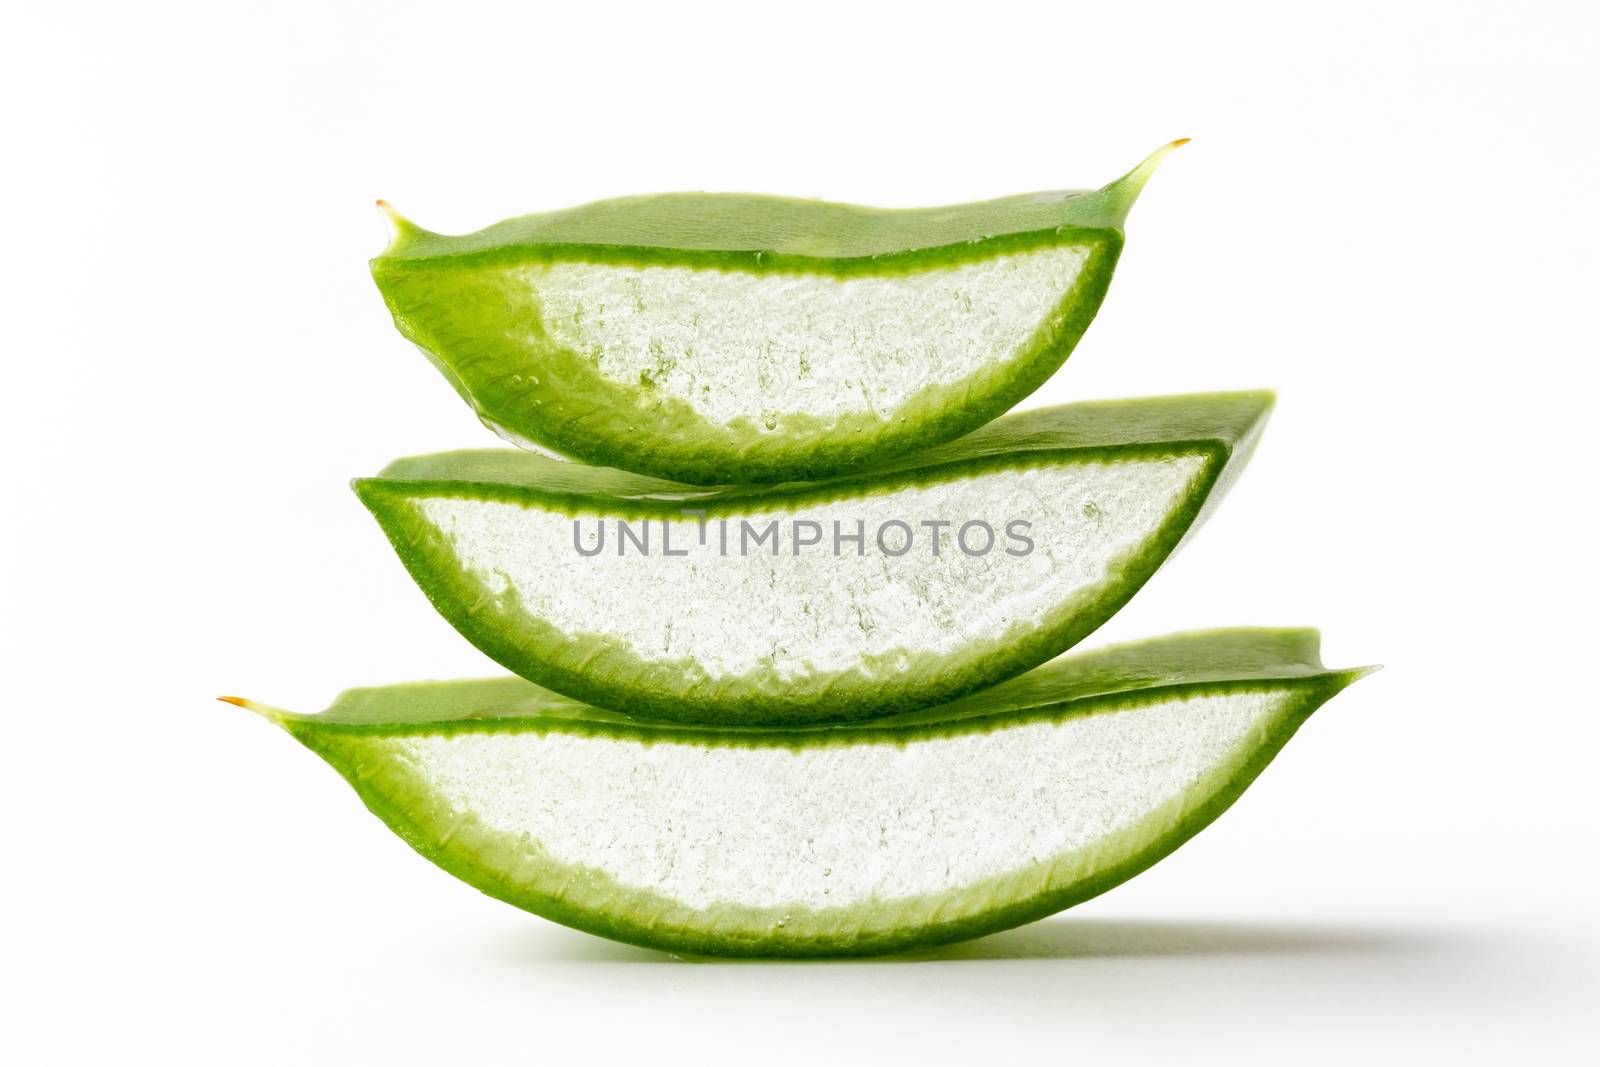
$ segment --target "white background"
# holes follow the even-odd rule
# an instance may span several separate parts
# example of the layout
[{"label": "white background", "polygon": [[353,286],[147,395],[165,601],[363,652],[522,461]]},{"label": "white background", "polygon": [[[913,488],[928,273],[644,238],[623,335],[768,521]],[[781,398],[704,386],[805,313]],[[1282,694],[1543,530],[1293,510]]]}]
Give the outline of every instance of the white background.
[{"label": "white background", "polygon": [[[755,4],[56,4],[9,10],[0,29],[4,135],[3,509],[5,913],[2,1041],[31,1063],[140,1052],[159,1062],[947,1062],[1006,1056],[1099,1062],[1595,1061],[1597,976],[1594,433],[1597,154],[1594,6],[1585,3],[1039,4]],[[1281,403],[1253,466],[1211,524],[1094,642],[1226,624],[1319,624],[1330,664],[1388,664],[1319,714],[1229,815],[1156,869],[1067,915],[924,960],[850,964],[686,964],[549,925],[454,883],[381,827],[334,774],[268,724],[213,701],[228,692],[313,711],[347,685],[493,672],[416,591],[345,483],[398,455],[494,443],[439,377],[393,330],[365,269],[385,240],[375,196],[446,233],[617,193],[740,189],[908,207],[1104,182],[1168,139],[1188,135],[1133,213],[1123,265],[1098,321],[1064,369],[1028,403],[1266,385]]]}]

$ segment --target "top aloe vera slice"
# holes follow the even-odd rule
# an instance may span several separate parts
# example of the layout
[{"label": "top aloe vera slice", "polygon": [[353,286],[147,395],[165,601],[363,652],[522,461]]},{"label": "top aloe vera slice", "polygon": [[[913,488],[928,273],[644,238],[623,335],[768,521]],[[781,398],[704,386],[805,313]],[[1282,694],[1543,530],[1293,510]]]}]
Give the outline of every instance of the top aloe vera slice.
[{"label": "top aloe vera slice", "polygon": [[1364,672],[1323,669],[1314,630],[1237,630],[1184,635],[1069,657],[943,708],[861,726],[731,730],[628,722],[515,679],[409,685],[350,691],[322,715],[301,717],[228,697],[271,718],[342,773],[373,812],[423,855],[484,892],[567,925],[620,940],[693,954],[793,956],[892,952],[950,942],[1031,921],[1096,895],[1150,866],[1199,831],[1232,803],[1315,709]]},{"label": "top aloe vera slice", "polygon": [[1118,610],[1201,520],[1239,470],[1270,410],[1270,394],[1238,393],[1087,403],[1009,415],[951,443],[851,477],[779,486],[703,489],[506,449],[404,459],[354,486],[433,605],[474,644],[512,671],[589,703],[646,717],[692,722],[761,723],[843,721],[924,707],[1015,675],[1066,650]]},{"label": "top aloe vera slice", "polygon": [[893,211],[763,196],[696,194],[631,197],[507,221],[459,238],[430,233],[393,214],[394,241],[370,266],[400,332],[420,346],[488,425],[509,439],[594,463],[700,485],[823,477],[954,438],[992,419],[1032,392],[1061,365],[1097,311],[1121,249],[1123,220],[1150,174],[1175,141],[1112,184],[1096,191],[1039,193],[951,207]]}]

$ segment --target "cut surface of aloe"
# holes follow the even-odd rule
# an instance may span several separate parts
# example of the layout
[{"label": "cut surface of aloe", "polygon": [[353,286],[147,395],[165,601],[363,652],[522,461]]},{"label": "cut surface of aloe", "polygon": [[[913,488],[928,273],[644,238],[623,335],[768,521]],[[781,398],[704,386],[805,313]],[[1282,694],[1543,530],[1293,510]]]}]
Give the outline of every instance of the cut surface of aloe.
[{"label": "cut surface of aloe", "polygon": [[1124,217],[1168,145],[1123,178],[1097,191],[1040,193],[952,207],[888,210],[762,196],[686,194],[626,198],[511,220],[459,238],[429,233],[391,213],[396,236],[371,270],[400,331],[424,351],[486,423],[507,438],[591,462],[702,485],[821,477],[956,437],[1000,414],[1037,388],[1065,359],[1100,306],[1120,251]]},{"label": "cut surface of aloe", "polygon": [[506,449],[401,459],[355,488],[435,607],[481,650],[525,678],[596,705],[654,719],[751,724],[844,721],[928,706],[1028,670],[1078,642],[1125,603],[1193,528],[1240,468],[1271,406],[1270,393],[1236,393],[1086,403],[1013,414],[959,440],[859,476],[822,482],[707,490]]},{"label": "cut surface of aloe", "polygon": [[1235,630],[1178,636],[1063,658],[1020,678],[942,708],[857,726],[725,729],[624,721],[514,678],[351,690],[320,716],[298,716],[228,697],[276,721],[345,776],[371,810],[425,857],[491,895],[564,924],[611,938],[686,953],[726,955],[880,954],[955,941],[1031,921],[1096,895],[1147,868],[1204,827],[1235,800],[1314,709],[1365,672],[1323,669],[1314,630]]}]

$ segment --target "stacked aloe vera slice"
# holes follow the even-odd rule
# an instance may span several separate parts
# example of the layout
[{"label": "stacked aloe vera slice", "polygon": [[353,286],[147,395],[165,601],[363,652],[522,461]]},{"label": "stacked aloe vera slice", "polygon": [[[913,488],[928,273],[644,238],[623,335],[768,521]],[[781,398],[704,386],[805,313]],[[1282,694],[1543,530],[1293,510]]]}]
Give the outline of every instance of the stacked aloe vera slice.
[{"label": "stacked aloe vera slice", "polygon": [[1315,708],[1363,673],[1322,668],[1310,630],[1220,630],[1061,656],[1120,608],[1206,517],[1246,461],[1272,404],[1269,393],[1234,393],[1076,404],[999,417],[1058,368],[1099,307],[1121,248],[1123,218],[1166,148],[1105,188],[916,211],[885,211],[774,198],[704,194],[630,198],[510,221],[462,238],[427,233],[390,212],[396,236],[372,270],[401,332],[421,348],[491,428],[524,447],[405,458],[354,486],[426,596],[460,633],[518,677],[349,691],[320,715],[299,715],[244,700],[335,766],[379,817],[422,854],[487,893],[582,930],[675,951],[725,955],[868,954],[942,943],[1026,922],[1095,895],[1153,864],[1227,808]]}]

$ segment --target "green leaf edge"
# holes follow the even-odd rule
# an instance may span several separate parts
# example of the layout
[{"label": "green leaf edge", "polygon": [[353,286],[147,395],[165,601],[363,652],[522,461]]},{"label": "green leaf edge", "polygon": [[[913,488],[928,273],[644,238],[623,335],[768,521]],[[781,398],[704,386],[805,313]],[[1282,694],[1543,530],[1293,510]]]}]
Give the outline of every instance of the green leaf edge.
[{"label": "green leaf edge", "polygon": [[[561,924],[617,941],[689,956],[799,958],[865,956],[920,951],[1033,922],[1097,896],[1149,868],[1199,833],[1235,802],[1319,706],[1376,667],[1328,671],[1319,664],[1315,630],[1234,629],[1180,635],[1116,647],[1072,659],[1092,662],[1109,654],[1133,654],[1177,642],[1216,642],[1218,647],[1264,639],[1302,648],[1301,663],[1269,663],[1237,680],[1173,681],[1135,689],[1123,689],[989,715],[960,715],[940,721],[796,729],[695,729],[660,723],[618,722],[603,714],[592,719],[561,717],[460,719],[389,727],[376,723],[333,723],[224,697],[266,715],[336,769],[356,791],[366,806],[413,849],[451,875],[492,897]],[[453,845],[454,828],[446,832],[413,817],[403,799],[384,795],[371,768],[352,760],[337,742],[341,736],[381,733],[451,733],[529,728],[705,744],[781,744],[789,746],[897,742],[992,730],[1025,721],[1087,715],[1172,697],[1276,687],[1298,695],[1236,764],[1217,768],[1228,775],[1166,831],[1155,835],[1123,861],[1064,885],[1044,884],[1038,891],[950,922],[935,920],[877,931],[867,937],[846,934],[797,938],[754,931],[666,929],[627,915],[607,914],[527,889]],[[940,899],[933,913],[967,897],[972,889]]]},{"label": "green leaf edge", "polygon": [[[860,474],[821,482],[705,490],[612,470],[598,470],[514,450],[441,454],[398,460],[378,476],[351,483],[416,583],[441,615],[490,658],[522,677],[583,702],[640,717],[672,721],[762,725],[841,722],[911,711],[945,702],[1022,673],[1074,646],[1121,609],[1204,520],[1247,461],[1274,401],[1271,392],[1247,392],[1091,402],[1017,413],[942,447]],[[1103,595],[1061,605],[1057,617],[1022,640],[955,671],[944,665],[912,673],[919,682],[902,684],[895,695],[838,682],[816,699],[801,702],[782,692],[688,698],[649,687],[650,667],[622,649],[610,652],[604,664],[591,655],[577,670],[558,662],[534,639],[531,648],[507,636],[513,621],[524,633],[540,625],[510,601],[487,608],[471,580],[455,572],[447,540],[413,521],[402,501],[423,493],[530,503],[561,512],[597,511],[628,518],[675,515],[687,504],[707,509],[708,519],[774,505],[820,502],[875,485],[924,485],[1025,463],[1032,457],[1066,455],[1082,460],[1181,455],[1200,454],[1207,462],[1191,494],[1146,541],[1147,549],[1122,560]],[[487,461],[499,479],[522,475],[515,481],[458,480],[444,476],[457,469],[476,480]],[[543,480],[557,483],[555,492],[540,488]]]},{"label": "green leaf edge", "polygon": [[675,193],[623,197],[508,219],[466,235],[447,236],[417,226],[385,201],[377,201],[393,231],[389,246],[370,262],[373,273],[423,264],[470,266],[557,260],[724,268],[755,272],[874,273],[967,261],[1052,243],[1066,231],[1120,230],[1145,185],[1166,156],[1189,140],[1183,137],[1158,148],[1122,177],[1096,190],[1037,192],[981,201],[927,208],[883,208],[763,194]]}]

